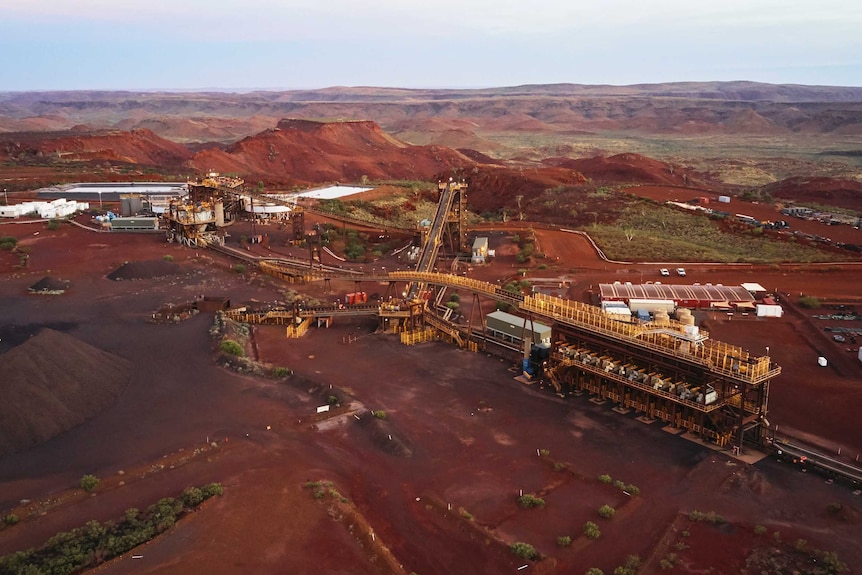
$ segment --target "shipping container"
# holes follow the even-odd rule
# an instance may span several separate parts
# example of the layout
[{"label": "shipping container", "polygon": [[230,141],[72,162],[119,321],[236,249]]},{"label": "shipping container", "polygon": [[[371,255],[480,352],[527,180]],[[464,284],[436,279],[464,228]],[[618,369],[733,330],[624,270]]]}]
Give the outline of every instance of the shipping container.
[{"label": "shipping container", "polygon": [[348,293],[345,297],[345,304],[352,305],[358,304],[362,304],[367,302],[367,292],[354,292],[352,293]]},{"label": "shipping container", "polygon": [[783,308],[779,305],[757,304],[756,307],[756,313],[757,317],[782,317],[783,313]]}]

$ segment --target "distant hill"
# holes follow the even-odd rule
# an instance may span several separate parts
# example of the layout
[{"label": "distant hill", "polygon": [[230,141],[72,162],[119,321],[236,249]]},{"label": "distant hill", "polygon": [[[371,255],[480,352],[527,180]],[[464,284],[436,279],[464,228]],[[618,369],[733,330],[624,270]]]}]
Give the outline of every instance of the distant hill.
[{"label": "distant hill", "polygon": [[[468,140],[482,141],[484,131],[574,132],[593,131],[631,131],[666,134],[777,134],[790,133],[862,135],[862,87],[779,85],[750,82],[685,82],[623,86],[564,84],[534,85],[478,89],[410,89],[363,87],[334,87],[317,90],[194,93],[107,91],[0,93],[0,131],[57,130],[83,123],[99,129],[150,129],[160,136],[179,142],[217,140],[225,144],[253,134],[287,116],[323,120],[372,120],[403,139],[419,144],[433,143],[470,148],[487,153],[491,150]],[[441,140],[422,137],[431,125]]]},{"label": "distant hill", "polygon": [[43,329],[40,333],[2,355],[0,363],[0,426],[0,456],[32,447],[76,426],[93,417],[115,402],[130,380],[132,369],[131,362],[89,345],[71,336],[49,329]]}]

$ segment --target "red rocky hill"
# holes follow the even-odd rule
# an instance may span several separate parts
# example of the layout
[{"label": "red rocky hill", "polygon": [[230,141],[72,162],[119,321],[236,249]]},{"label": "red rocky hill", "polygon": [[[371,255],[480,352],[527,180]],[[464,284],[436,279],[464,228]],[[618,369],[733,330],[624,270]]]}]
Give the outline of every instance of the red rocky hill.
[{"label": "red rocky hill", "polygon": [[0,159],[23,161],[33,160],[54,163],[74,161],[107,161],[167,168],[177,167],[193,156],[184,146],[163,139],[150,130],[138,129],[129,132],[116,130],[88,132],[79,127],[63,132],[38,133],[34,132],[0,134]]},{"label": "red rocky hill", "polygon": [[474,165],[474,161],[450,148],[438,146],[412,146],[399,141],[382,130],[377,123],[369,121],[318,122],[305,120],[288,119],[280,121],[276,128],[244,139],[222,150],[204,150],[195,155],[188,165],[200,171],[237,172],[249,179],[258,179],[277,184],[288,184],[335,181],[358,181],[364,176],[372,180],[399,179],[431,179],[437,174]]},{"label": "red rocky hill", "polygon": [[764,186],[763,190],[771,194],[774,198],[842,207],[855,210],[862,211],[862,183],[852,180],[823,177],[812,178],[798,177],[792,177]]},{"label": "red rocky hill", "polygon": [[692,185],[693,176],[690,172],[664,162],[633,153],[626,153],[607,157],[602,156],[575,159],[560,157],[543,160],[544,165],[562,167],[578,171],[588,178],[597,183],[626,183],[649,184],[682,185]]}]

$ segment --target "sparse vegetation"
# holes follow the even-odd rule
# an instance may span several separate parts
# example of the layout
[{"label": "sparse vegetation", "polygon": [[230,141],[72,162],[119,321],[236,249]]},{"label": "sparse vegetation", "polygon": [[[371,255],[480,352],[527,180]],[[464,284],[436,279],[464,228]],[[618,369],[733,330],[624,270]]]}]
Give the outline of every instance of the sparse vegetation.
[{"label": "sparse vegetation", "polygon": [[518,505],[524,508],[544,507],[545,503],[544,499],[537,497],[533,494],[524,494],[518,498]]},{"label": "sparse vegetation", "polygon": [[108,521],[104,523],[89,521],[84,526],[57,534],[40,547],[17,552],[0,558],[0,573],[30,574],[45,573],[68,575],[91,568],[120,555],[154,538],[174,525],[178,519],[204,500],[223,492],[220,484],[210,484],[199,488],[193,487],[186,490],[181,498],[165,498],[152,505],[143,513],[134,508],[128,509],[118,522]]},{"label": "sparse vegetation", "polygon": [[604,575],[603,571],[600,569],[595,567],[591,567],[585,571],[585,575]]},{"label": "sparse vegetation", "polygon": [[[669,207],[640,200],[626,207],[613,225],[594,224],[590,226],[589,233],[609,259],[656,261],[703,261],[764,263],[790,261],[803,262],[832,261],[845,259],[838,255],[824,252],[813,247],[750,234],[736,234],[722,231],[719,223],[704,215],[685,213]],[[628,239],[636,231],[638,242],[633,242]]]},{"label": "sparse vegetation", "polygon": [[166,254],[167,255],[163,255],[162,259],[165,261],[170,262],[174,261],[174,257],[172,255]]},{"label": "sparse vegetation", "polygon": [[723,524],[727,521],[721,516],[713,511],[707,512],[701,512],[693,509],[688,515],[689,519],[693,521],[706,522],[715,525]]},{"label": "sparse vegetation", "polygon": [[227,339],[221,342],[220,346],[220,350],[225,353],[232,356],[241,357],[244,355],[244,351],[241,345],[235,341]]},{"label": "sparse vegetation", "polygon": [[0,249],[10,251],[16,247],[17,243],[17,238],[9,236],[0,237]]},{"label": "sparse vegetation", "polygon": [[679,560],[678,556],[674,553],[668,553],[665,557],[660,560],[659,564],[661,569],[666,570],[673,569]]},{"label": "sparse vegetation", "polygon": [[558,546],[561,547],[567,547],[571,546],[572,540],[573,539],[569,536],[559,536],[556,541]]},{"label": "sparse vegetation", "polygon": [[601,483],[610,484],[614,481],[613,480],[611,476],[606,474],[603,474],[598,478]]},{"label": "sparse vegetation", "polygon": [[803,295],[799,297],[798,303],[802,308],[812,309],[820,307],[820,303],[819,299],[813,296],[807,296]]},{"label": "sparse vegetation", "polygon": [[100,481],[96,476],[87,474],[83,476],[80,481],[79,484],[81,488],[88,492],[92,492],[99,485]]},{"label": "sparse vegetation", "polygon": [[387,415],[386,411],[382,410],[375,410],[377,411],[372,411],[372,415],[376,418],[382,420],[383,420],[387,419]]},{"label": "sparse vegetation", "polygon": [[3,517],[3,522],[8,526],[14,525],[18,523],[19,522],[19,518],[16,514],[10,513]]},{"label": "sparse vegetation", "polygon": [[232,269],[238,274],[242,274],[246,272],[246,266],[243,264],[235,264]]},{"label": "sparse vegetation", "polygon": [[53,231],[55,231],[60,228],[61,222],[56,219],[52,219],[48,222],[47,226],[48,230]]},{"label": "sparse vegetation", "polygon": [[754,533],[759,536],[763,535],[767,532],[767,528],[765,526],[761,525],[756,525],[754,528]]},{"label": "sparse vegetation", "polygon": [[589,521],[584,524],[584,535],[588,538],[594,540],[598,539],[601,535],[601,531],[596,523]]},{"label": "sparse vegetation", "polygon": [[290,369],[285,367],[279,367],[273,367],[272,374],[274,378],[282,379],[288,377],[292,373]]},{"label": "sparse vegetation", "polygon": [[614,575],[635,575],[640,568],[641,564],[640,558],[636,555],[629,555],[626,559],[625,564],[617,567],[614,571]]},{"label": "sparse vegetation", "polygon": [[598,511],[599,515],[603,518],[612,518],[615,513],[615,509],[609,505],[605,504],[600,507]]},{"label": "sparse vegetation", "polygon": [[527,543],[521,542],[515,542],[510,546],[510,550],[516,555],[525,559],[534,560],[538,558],[539,554],[533,546]]}]

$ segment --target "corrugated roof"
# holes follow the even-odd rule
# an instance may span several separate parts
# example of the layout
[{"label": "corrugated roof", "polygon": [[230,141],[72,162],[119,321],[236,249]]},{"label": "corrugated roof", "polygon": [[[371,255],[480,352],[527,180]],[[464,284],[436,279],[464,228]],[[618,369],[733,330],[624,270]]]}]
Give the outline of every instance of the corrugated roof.
[{"label": "corrugated roof", "polygon": [[602,299],[661,299],[678,301],[685,300],[711,301],[754,302],[754,298],[749,291],[741,286],[735,286],[664,284],[599,284]]},{"label": "corrugated roof", "polygon": [[[527,321],[525,318],[504,312],[499,310],[488,314],[487,317],[496,319],[500,321],[505,322],[517,327],[522,328]],[[532,328],[535,333],[543,333],[551,330],[551,327],[538,322],[531,322],[528,327]]]}]

